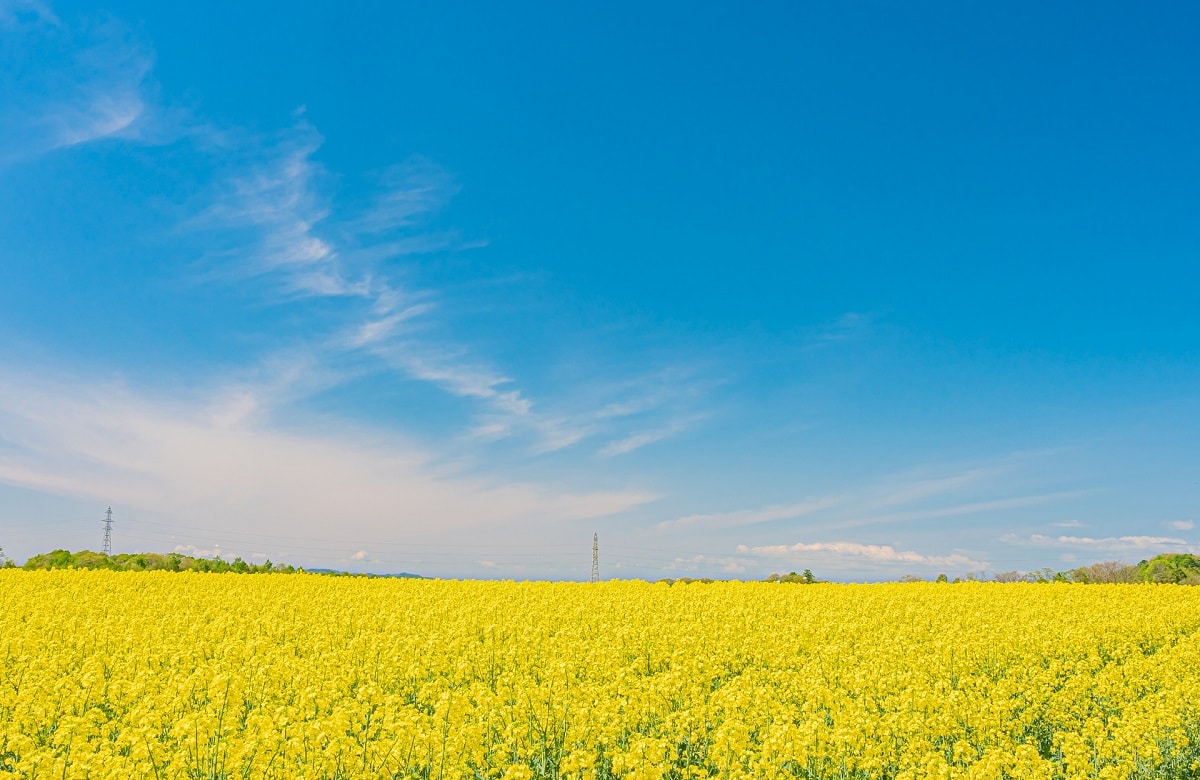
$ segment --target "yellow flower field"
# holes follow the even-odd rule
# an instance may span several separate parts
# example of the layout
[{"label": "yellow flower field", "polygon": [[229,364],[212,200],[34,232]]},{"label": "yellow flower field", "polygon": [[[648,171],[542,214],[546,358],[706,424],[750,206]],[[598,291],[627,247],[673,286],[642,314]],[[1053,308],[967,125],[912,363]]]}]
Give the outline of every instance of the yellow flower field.
[{"label": "yellow flower field", "polygon": [[833,585],[459,582],[272,575],[0,570],[0,778],[696,778],[1107,778],[1200,776],[1200,587],[947,584]]}]

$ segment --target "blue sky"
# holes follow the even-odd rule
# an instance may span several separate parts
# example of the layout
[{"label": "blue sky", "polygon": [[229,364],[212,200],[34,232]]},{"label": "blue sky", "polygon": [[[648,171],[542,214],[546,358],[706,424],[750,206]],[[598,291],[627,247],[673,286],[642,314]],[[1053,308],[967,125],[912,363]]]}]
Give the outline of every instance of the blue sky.
[{"label": "blue sky", "polygon": [[1200,549],[1200,272],[1200,57],[1193,40],[1200,13],[1192,4],[907,5],[440,4],[349,9],[345,4],[0,3],[0,545],[14,559],[56,547],[98,548],[104,507],[114,507],[116,551],[175,549],[304,565],[451,576],[587,578],[592,532],[599,532],[605,577],[761,576],[806,568],[837,581],[1035,569]]}]

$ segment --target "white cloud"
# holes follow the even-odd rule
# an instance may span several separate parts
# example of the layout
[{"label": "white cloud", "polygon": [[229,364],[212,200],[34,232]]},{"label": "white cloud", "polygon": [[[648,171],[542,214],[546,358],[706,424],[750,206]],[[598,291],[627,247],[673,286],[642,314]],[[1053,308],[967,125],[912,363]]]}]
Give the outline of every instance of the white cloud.
[{"label": "white cloud", "polygon": [[[1096,546],[1101,547],[1124,546],[1143,548],[1166,545],[1185,545],[1186,541],[1181,539],[1169,537],[1141,536],[1127,536],[1100,538],[1065,536],[1056,537],[1053,541],[1060,544],[1091,547]],[[1042,541],[1046,538],[1035,535],[1033,538],[1038,541]]]},{"label": "white cloud", "polygon": [[356,561],[366,561],[368,557],[368,554],[366,550],[360,550],[351,555],[351,560]]},{"label": "white cloud", "polygon": [[220,554],[218,548],[205,548],[190,544],[185,545],[175,545],[173,552],[180,553],[191,557],[200,558],[212,558],[216,557]]},{"label": "white cloud", "polygon": [[210,546],[190,536],[221,539],[227,547],[248,534],[259,538],[253,549],[262,549],[263,539],[354,539],[372,542],[372,550],[413,543],[452,544],[467,532],[480,547],[490,542],[560,538],[570,521],[614,515],[657,498],[642,490],[573,491],[464,473],[436,464],[436,456],[398,437],[344,427],[334,432],[301,432],[270,427],[270,415],[231,416],[215,420],[207,397],[165,401],[118,386],[37,379],[0,368],[0,482],[49,493],[80,497],[121,508],[125,516],[162,518],[179,538],[172,544]]},{"label": "white cloud", "polygon": [[789,545],[749,546],[740,544],[737,549],[739,553],[768,558],[778,558],[802,563],[811,562],[812,557],[824,558],[861,559],[880,564],[909,564],[925,566],[943,566],[961,568],[987,568],[989,564],[959,553],[944,555],[931,555],[910,551],[899,551],[888,545],[866,544],[845,541],[808,543],[800,542]]},{"label": "white cloud", "polygon": [[1194,522],[1190,520],[1178,520],[1176,521],[1172,521],[1167,524],[1171,529],[1181,531],[1189,531],[1194,529]]},{"label": "white cloud", "polygon": [[1084,523],[1078,520],[1069,520],[1056,523],[1054,525],[1061,528],[1078,528],[1085,527]]},{"label": "white cloud", "polygon": [[1072,548],[1101,550],[1109,552],[1134,552],[1154,550],[1193,551],[1200,551],[1200,547],[1194,547],[1182,538],[1141,535],[1129,535],[1117,537],[1082,537],[1065,535],[1055,536],[1036,534],[1023,538],[1009,534],[1001,537],[1002,541],[1014,544],[1027,544],[1037,546],[1056,546]]}]

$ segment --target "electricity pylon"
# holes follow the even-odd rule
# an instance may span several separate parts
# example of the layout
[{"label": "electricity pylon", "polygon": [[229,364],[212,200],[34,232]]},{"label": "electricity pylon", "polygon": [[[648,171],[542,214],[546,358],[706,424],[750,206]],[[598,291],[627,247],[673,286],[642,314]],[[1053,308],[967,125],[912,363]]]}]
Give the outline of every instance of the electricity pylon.
[{"label": "electricity pylon", "polygon": [[104,521],[104,532],[102,552],[106,555],[111,555],[111,536],[113,520],[113,513],[110,506],[106,512],[106,516]]},{"label": "electricity pylon", "polygon": [[592,557],[591,576],[590,581],[594,583],[599,581],[598,541],[598,533],[594,533],[592,549]]}]

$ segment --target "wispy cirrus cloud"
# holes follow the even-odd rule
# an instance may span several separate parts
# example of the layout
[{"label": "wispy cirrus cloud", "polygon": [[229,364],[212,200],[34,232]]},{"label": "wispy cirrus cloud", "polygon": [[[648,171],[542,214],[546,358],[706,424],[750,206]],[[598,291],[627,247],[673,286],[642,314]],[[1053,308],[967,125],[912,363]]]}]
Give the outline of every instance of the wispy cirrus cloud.
[{"label": "wispy cirrus cloud", "polygon": [[461,188],[446,170],[429,159],[417,156],[406,162],[389,166],[374,177],[379,195],[363,210],[348,221],[345,227],[347,233],[356,236],[377,236],[421,226],[426,216],[444,207]]},{"label": "wispy cirrus cloud", "polygon": [[0,162],[9,162],[33,155],[110,138],[151,139],[163,132],[161,117],[154,116],[149,104],[155,89],[149,77],[155,60],[151,48],[127,26],[110,16],[79,21],[62,19],[40,2],[10,2],[0,3],[0,32],[5,39],[0,51],[0,103],[7,107],[0,115],[0,147],[5,150]]},{"label": "wispy cirrus cloud", "polygon": [[62,23],[47,4],[33,0],[0,0],[0,29],[12,30],[17,29],[32,22],[49,24],[57,26]]},{"label": "wispy cirrus cloud", "polygon": [[366,204],[339,205],[329,191],[329,177],[313,157],[323,140],[314,128],[302,122],[274,138],[255,141],[262,147],[249,173],[234,173],[213,193],[211,205],[188,223],[189,229],[212,232],[217,245],[209,258],[207,280],[258,285],[268,300],[280,295],[282,301],[340,299],[349,307],[343,318],[349,323],[323,340],[320,348],[331,353],[357,353],[371,357],[406,379],[433,385],[451,395],[476,401],[482,406],[468,428],[471,437],[485,442],[521,435],[529,438],[532,453],[550,452],[575,444],[596,431],[592,425],[564,414],[543,414],[513,379],[491,365],[468,345],[446,334],[452,313],[445,310],[440,291],[404,285],[389,271],[395,260],[423,251],[447,251],[478,246],[480,242],[463,242],[453,233],[426,234],[425,223],[458,189],[451,176],[430,161],[421,159],[389,168],[373,179],[380,190]]},{"label": "wispy cirrus cloud", "polygon": [[534,402],[519,389],[513,379],[496,371],[481,361],[473,360],[467,350],[455,343],[426,338],[399,338],[373,346],[372,351],[388,365],[411,379],[432,384],[453,395],[478,401],[481,407],[467,431],[467,437],[484,443],[524,435],[532,439],[531,453],[542,454],[572,446],[594,432],[586,423],[561,415],[544,414],[536,410]]},{"label": "wispy cirrus cloud", "polygon": [[588,393],[594,400],[591,405],[575,415],[578,424],[583,425],[603,441],[596,454],[600,459],[612,459],[634,452],[645,447],[667,441],[697,428],[713,417],[713,412],[705,407],[710,393],[720,384],[700,365],[679,364],[623,378],[614,383],[610,379],[588,382]]},{"label": "wispy cirrus cloud", "polygon": [[343,203],[336,197],[335,178],[315,157],[326,139],[301,116],[293,126],[272,134],[253,134],[235,129],[221,131],[219,141],[211,144],[211,165],[219,171],[204,208],[185,223],[185,230],[209,236],[205,278],[242,283],[257,279],[264,283],[263,295],[281,294],[287,298],[353,297],[365,299],[364,318],[368,312],[385,319],[397,309],[397,300],[414,295],[400,286],[383,267],[385,263],[430,252],[461,250],[480,246],[482,242],[464,242],[453,232],[428,230],[427,220],[448,202],[459,187],[448,173],[429,160],[391,166],[369,178],[371,195],[362,202]]},{"label": "wispy cirrus cloud", "polygon": [[210,277],[235,281],[264,278],[285,295],[305,297],[368,296],[371,292],[368,278],[346,278],[339,250],[318,231],[331,212],[317,180],[324,172],[311,158],[324,140],[309,124],[302,122],[265,146],[261,154],[268,159],[252,162],[249,172],[235,174],[219,184],[209,206],[185,225],[189,229],[209,232],[215,245],[208,261]]}]

